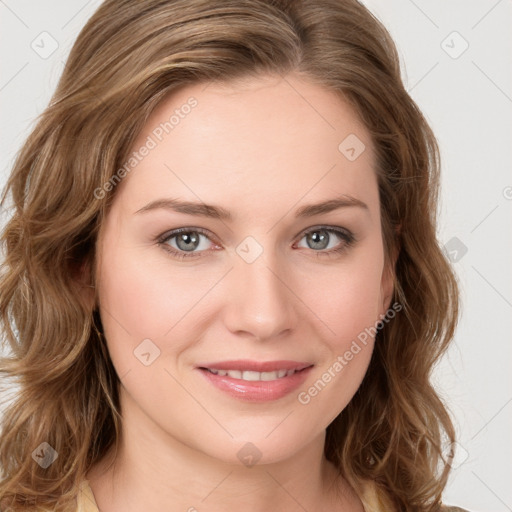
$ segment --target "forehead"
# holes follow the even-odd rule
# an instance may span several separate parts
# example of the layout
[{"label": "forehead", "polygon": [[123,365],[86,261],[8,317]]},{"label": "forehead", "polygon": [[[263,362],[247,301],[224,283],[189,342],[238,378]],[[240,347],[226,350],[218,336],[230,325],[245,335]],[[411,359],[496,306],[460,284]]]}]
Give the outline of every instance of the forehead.
[{"label": "forehead", "polygon": [[370,135],[350,105],[334,92],[292,74],[284,77],[270,75],[230,82],[198,83],[184,87],[165,98],[152,113],[132,147],[135,152],[146,146],[151,148],[124,180],[117,194],[130,203],[154,200],[155,195],[181,197],[215,203],[229,202],[256,206],[263,197],[282,200],[290,206],[307,195],[308,203],[329,193],[348,193],[368,202],[376,192],[373,149]]}]

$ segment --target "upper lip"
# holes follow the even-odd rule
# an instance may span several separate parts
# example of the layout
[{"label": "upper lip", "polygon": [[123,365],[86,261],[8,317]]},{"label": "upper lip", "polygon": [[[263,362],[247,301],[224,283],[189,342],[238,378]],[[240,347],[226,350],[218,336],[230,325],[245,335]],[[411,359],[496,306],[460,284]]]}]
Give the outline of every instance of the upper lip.
[{"label": "upper lip", "polygon": [[225,361],[208,363],[198,365],[198,368],[203,368],[219,370],[239,370],[244,371],[267,372],[281,370],[301,370],[310,366],[312,366],[312,363],[286,360],[270,361],[238,360],[233,360],[229,361]]}]

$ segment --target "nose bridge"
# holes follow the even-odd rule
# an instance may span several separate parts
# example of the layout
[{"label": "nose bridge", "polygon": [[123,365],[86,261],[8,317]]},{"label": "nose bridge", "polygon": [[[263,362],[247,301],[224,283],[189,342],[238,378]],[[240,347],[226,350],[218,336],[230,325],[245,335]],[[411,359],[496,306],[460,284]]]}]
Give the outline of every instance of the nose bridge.
[{"label": "nose bridge", "polygon": [[[253,260],[255,247],[249,245],[249,252],[252,251],[252,258],[245,257],[243,252],[237,257],[229,283],[230,288],[229,311],[227,318],[228,328],[234,332],[239,331],[245,331],[260,339],[264,339],[278,336],[284,331],[293,329],[296,319],[294,310],[293,295],[288,288],[286,275],[277,264],[276,258],[270,256],[270,251],[263,251]],[[248,247],[241,244],[236,250],[244,249]]]}]

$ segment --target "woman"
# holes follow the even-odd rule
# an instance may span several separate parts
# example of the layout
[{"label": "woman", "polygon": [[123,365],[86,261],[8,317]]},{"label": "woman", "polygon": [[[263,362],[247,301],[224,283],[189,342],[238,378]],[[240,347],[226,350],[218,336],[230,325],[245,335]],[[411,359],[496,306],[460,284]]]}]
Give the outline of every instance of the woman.
[{"label": "woman", "polygon": [[357,1],[160,1],[106,0],[79,34],[51,103],[19,154],[2,199],[11,198],[13,211],[2,237],[6,255],[0,293],[1,317],[14,357],[2,359],[1,372],[18,380],[21,390],[2,422],[0,503],[11,510],[174,510],[267,510],[424,511],[449,510],[441,505],[455,439],[450,416],[429,382],[430,371],[452,339],[458,314],[457,282],[435,238],[439,164],[437,144],[429,126],[402,85],[396,49],[384,27]]}]

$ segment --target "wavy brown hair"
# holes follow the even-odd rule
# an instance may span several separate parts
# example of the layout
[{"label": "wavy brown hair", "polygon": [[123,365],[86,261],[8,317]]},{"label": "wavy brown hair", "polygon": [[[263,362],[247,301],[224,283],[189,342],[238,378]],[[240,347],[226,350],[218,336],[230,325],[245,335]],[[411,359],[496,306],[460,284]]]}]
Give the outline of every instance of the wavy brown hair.
[{"label": "wavy brown hair", "polygon": [[[17,511],[43,505],[59,511],[75,511],[78,485],[92,466],[117,442],[121,429],[118,388],[120,382],[108,354],[98,311],[83,300],[82,287],[94,284],[95,250],[97,235],[116,188],[99,200],[94,193],[118,171],[142,127],[161,99],[179,87],[199,82],[226,81],[269,73],[283,76],[291,71],[336,93],[353,106],[374,140],[386,261],[394,270],[394,298],[404,309],[378,333],[372,359],[363,383],[347,407],[327,428],[325,453],[357,491],[364,480],[374,480],[380,492],[400,511],[434,511],[439,507],[450,467],[443,454],[444,443],[454,443],[454,429],[446,409],[430,382],[431,371],[452,338],[458,317],[458,291],[455,276],[435,237],[439,180],[439,150],[431,129],[402,84],[398,54],[388,32],[364,6],[354,0],[106,0],[79,33],[53,97],[18,154],[1,201],[12,209],[1,239],[5,255],[0,280],[0,317],[4,343],[13,354],[0,360],[4,383],[19,387],[2,415],[0,447],[0,502]],[[59,453],[57,459],[44,470],[32,454],[45,441]],[[90,274],[92,281],[86,284],[82,276]]]}]

